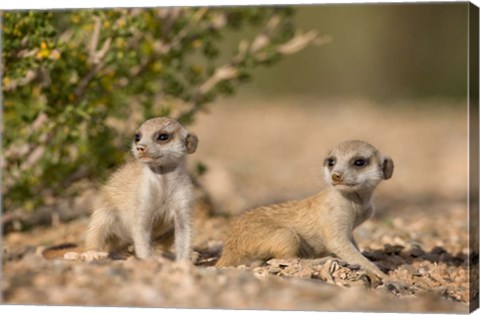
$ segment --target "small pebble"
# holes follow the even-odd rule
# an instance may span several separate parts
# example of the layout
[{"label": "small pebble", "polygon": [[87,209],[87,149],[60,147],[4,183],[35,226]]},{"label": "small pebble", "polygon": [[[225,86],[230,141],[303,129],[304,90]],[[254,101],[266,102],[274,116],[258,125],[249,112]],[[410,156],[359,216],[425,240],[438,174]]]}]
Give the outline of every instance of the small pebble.
[{"label": "small pebble", "polygon": [[80,254],[76,252],[69,252],[65,253],[63,258],[66,260],[79,260],[79,258]]}]

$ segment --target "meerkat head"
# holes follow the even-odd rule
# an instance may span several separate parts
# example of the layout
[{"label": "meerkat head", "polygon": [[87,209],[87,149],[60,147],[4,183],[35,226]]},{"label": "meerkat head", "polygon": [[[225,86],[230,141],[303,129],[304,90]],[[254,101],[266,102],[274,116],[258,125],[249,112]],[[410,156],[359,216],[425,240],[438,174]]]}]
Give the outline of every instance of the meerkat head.
[{"label": "meerkat head", "polygon": [[198,143],[198,139],[195,134],[187,131],[182,125],[172,118],[164,117],[157,117],[145,121],[136,132],[132,144],[132,152],[135,158],[142,162],[151,166],[160,166],[175,165],[187,154],[195,153]]},{"label": "meerkat head", "polygon": [[392,159],[386,156],[382,156],[378,150],[371,145],[363,141],[357,140],[350,140],[339,144],[330,151],[324,162],[324,173],[326,182],[341,191],[347,192],[351,192],[374,189],[380,181],[388,179],[392,176],[394,167]]}]

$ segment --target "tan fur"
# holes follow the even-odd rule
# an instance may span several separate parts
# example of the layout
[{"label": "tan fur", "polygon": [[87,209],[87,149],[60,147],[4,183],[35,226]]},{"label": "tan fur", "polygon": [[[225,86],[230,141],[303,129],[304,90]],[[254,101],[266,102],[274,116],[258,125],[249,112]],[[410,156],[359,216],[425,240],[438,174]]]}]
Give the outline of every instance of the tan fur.
[{"label": "tan fur", "polygon": [[[272,258],[317,257],[333,254],[351,264],[358,264],[382,279],[386,275],[360,253],[353,238],[352,230],[372,216],[374,208],[370,198],[376,186],[381,180],[390,178],[393,172],[393,163],[391,159],[383,156],[371,145],[362,141],[354,140],[341,143],[330,151],[324,163],[325,179],[329,186],[315,195],[303,200],[286,202],[278,205],[267,206],[245,212],[234,221],[224,244],[222,256],[217,263],[218,267],[245,264],[253,260],[267,260]],[[354,166],[355,161],[361,159],[369,162],[364,166]],[[334,165],[328,165],[330,159],[334,161]]]},{"label": "tan fur", "polygon": [[[149,119],[141,125],[132,144],[132,152],[135,158],[133,162],[127,163],[115,172],[101,189],[96,200],[87,233],[86,242],[86,250],[110,250],[123,248],[132,243],[137,257],[144,258],[151,256],[151,246],[152,240],[157,239],[167,247],[175,243],[176,257],[180,260],[186,260],[190,258],[191,252],[191,242],[192,216],[194,196],[191,182],[185,167],[185,155],[195,152],[198,141],[197,137],[183,128],[176,120],[164,117]],[[168,135],[167,139],[161,141],[159,135]]]}]

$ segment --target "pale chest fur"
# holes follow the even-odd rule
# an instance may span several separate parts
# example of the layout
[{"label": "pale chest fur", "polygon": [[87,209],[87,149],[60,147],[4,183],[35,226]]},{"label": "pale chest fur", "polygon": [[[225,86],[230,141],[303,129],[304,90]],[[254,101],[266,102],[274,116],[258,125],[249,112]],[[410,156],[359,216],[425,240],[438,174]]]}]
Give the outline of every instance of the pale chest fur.
[{"label": "pale chest fur", "polygon": [[358,204],[353,204],[351,209],[354,220],[353,228],[355,228],[373,216],[374,210],[373,205],[370,203],[366,205]]},{"label": "pale chest fur", "polygon": [[[326,197],[326,205],[323,214],[332,217],[337,217],[336,222],[351,222],[353,226],[350,228],[354,229],[368,219],[373,215],[374,208],[370,198],[357,198],[357,195],[347,197],[335,190],[331,189]],[[348,220],[342,220],[343,217]],[[324,213],[328,211],[328,215]]]},{"label": "pale chest fur", "polygon": [[297,214],[303,218],[299,217],[296,226],[296,231],[300,237],[308,241],[308,246],[311,251],[309,254],[324,254],[328,251],[325,247],[325,238],[329,235],[334,235],[340,231],[348,230],[351,231],[371,217],[373,214],[373,206],[370,201],[363,203],[343,197],[335,190],[331,189],[327,189],[312,198],[305,200],[304,205]]},{"label": "pale chest fur", "polygon": [[142,171],[142,174],[139,181],[135,201],[138,206],[136,211],[145,212],[152,217],[153,225],[165,224],[169,225],[173,223],[176,211],[183,208],[182,205],[191,200],[192,192],[192,186],[189,178],[185,171],[181,170],[177,170],[163,174],[154,172],[149,168],[145,166]]}]

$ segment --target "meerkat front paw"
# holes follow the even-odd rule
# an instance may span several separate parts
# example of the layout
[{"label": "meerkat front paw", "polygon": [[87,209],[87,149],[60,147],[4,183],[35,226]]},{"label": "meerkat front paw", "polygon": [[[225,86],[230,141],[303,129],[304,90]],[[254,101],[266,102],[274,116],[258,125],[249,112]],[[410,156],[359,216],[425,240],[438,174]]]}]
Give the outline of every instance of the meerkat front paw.
[{"label": "meerkat front paw", "polygon": [[86,261],[86,262],[90,262],[100,260],[106,259],[108,256],[108,252],[90,251],[88,251],[81,254],[80,255],[80,259]]},{"label": "meerkat front paw", "polygon": [[368,270],[364,270],[359,276],[358,279],[359,279],[365,282],[365,284],[366,286],[375,288],[382,284],[383,281],[382,278],[372,271]]}]

